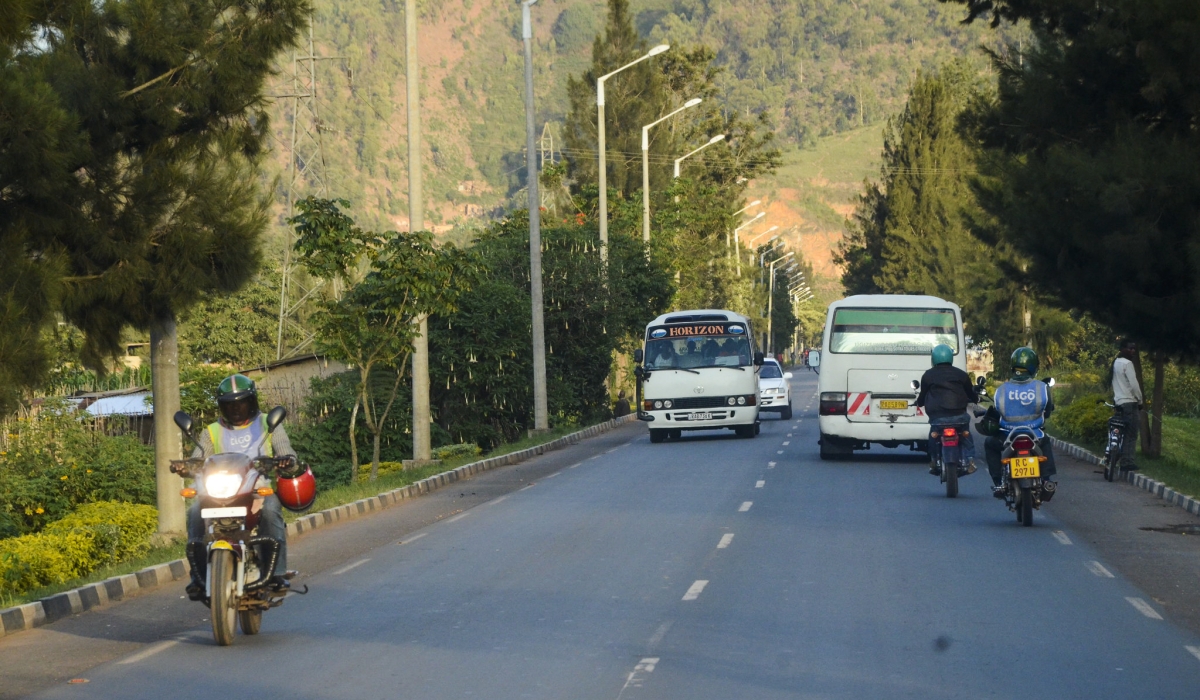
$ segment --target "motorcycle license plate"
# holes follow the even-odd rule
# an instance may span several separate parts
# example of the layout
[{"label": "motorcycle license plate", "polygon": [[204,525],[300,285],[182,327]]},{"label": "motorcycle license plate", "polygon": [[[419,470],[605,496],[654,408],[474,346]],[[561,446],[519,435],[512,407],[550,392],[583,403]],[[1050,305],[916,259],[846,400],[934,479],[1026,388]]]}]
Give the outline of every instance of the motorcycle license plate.
[{"label": "motorcycle license plate", "polygon": [[693,412],[688,414],[688,421],[705,420],[711,420],[713,416],[711,412]]},{"label": "motorcycle license plate", "polygon": [[247,507],[225,507],[223,508],[203,508],[201,511],[201,517],[206,519],[238,517],[245,517],[247,514]]},{"label": "motorcycle license plate", "polygon": [[1031,478],[1035,478],[1040,477],[1040,464],[1037,457],[1017,457],[1010,460],[1010,473],[1012,479]]},{"label": "motorcycle license plate", "polygon": [[908,402],[905,400],[880,400],[879,405],[880,409],[893,410],[903,410],[908,408]]}]

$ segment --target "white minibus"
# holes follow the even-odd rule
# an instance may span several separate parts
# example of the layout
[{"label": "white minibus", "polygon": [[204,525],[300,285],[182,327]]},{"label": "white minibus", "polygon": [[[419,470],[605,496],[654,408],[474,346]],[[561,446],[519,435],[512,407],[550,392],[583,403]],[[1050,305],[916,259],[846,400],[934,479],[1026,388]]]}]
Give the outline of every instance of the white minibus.
[{"label": "white minibus", "polygon": [[909,295],[856,295],[834,302],[829,307],[820,352],[814,365],[818,371],[820,450],[821,459],[834,459],[848,456],[856,449],[867,449],[872,443],[894,448],[905,444],[913,450],[927,450],[928,418],[915,404],[916,394],[911,385],[930,368],[930,351],[936,344],[948,344],[954,351],[954,366],[966,370],[966,351],[960,308],[955,304],[933,296]]},{"label": "white minibus", "polygon": [[765,359],[756,348],[748,318],[727,310],[689,310],[660,315],[645,328],[644,349],[635,352],[638,381],[638,418],[648,423],[651,442],[658,443],[668,438],[678,439],[684,431],[725,428],[734,430],[741,437],[753,438],[758,432],[758,372]]}]

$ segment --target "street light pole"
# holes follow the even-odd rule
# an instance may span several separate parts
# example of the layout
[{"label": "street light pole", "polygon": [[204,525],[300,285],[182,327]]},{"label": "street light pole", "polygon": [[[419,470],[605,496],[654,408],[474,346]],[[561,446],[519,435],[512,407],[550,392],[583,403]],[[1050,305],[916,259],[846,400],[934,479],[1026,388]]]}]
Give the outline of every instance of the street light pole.
[{"label": "street light pole", "polygon": [[597,78],[598,140],[599,174],[598,172],[601,258],[606,265],[607,259],[608,228],[607,215],[607,192],[605,128],[605,99],[604,84],[607,79],[649,58],[664,52],[669,49],[669,45],[663,44],[655,47],[641,57],[607,74]]},{"label": "street light pole", "polygon": [[698,153],[708,147],[722,141],[727,137],[723,133],[711,138],[708,142],[674,161],[673,179],[677,179],[680,175],[680,166],[682,161]]},{"label": "street light pole", "polygon": [[780,262],[793,256],[795,252],[790,252],[785,255],[770,262],[770,279],[768,305],[768,343],[767,341],[768,354],[773,354],[773,292],[775,284],[775,265]]},{"label": "street light pole", "polygon": [[[406,80],[408,135],[410,231],[414,232],[424,230],[423,213],[419,73],[417,43],[417,12],[415,0],[405,0],[406,57]],[[416,321],[418,328],[412,355],[413,457],[415,461],[431,459],[431,418],[429,372],[428,318],[423,316]]]},{"label": "street light pole", "polygon": [[648,137],[649,129],[683,111],[700,103],[702,98],[694,98],[689,100],[681,107],[653,122],[642,127],[642,140],[641,138],[643,181],[642,191],[643,205],[643,241],[648,244],[650,239],[649,177],[648,172],[648,154],[649,142]]},{"label": "street light pole", "polygon": [[534,100],[531,13],[530,8],[538,0],[523,0],[522,5],[522,33],[525,63],[525,96],[527,143],[527,172],[530,237],[531,301],[533,358],[534,431],[545,431],[549,429],[543,303],[539,187],[537,162],[534,156],[535,140],[535,105]]},{"label": "street light pole", "polygon": [[[754,241],[778,229],[778,225],[773,225],[767,230],[748,239],[748,245],[752,248],[755,246]],[[767,243],[779,237],[780,234],[767,240]]]},{"label": "street light pole", "polygon": [[750,220],[735,228],[733,233],[734,245],[734,251],[737,257],[737,276],[741,277],[740,250],[740,241],[738,237],[738,232],[743,228],[750,225],[759,219],[764,217],[767,213],[761,212]]}]

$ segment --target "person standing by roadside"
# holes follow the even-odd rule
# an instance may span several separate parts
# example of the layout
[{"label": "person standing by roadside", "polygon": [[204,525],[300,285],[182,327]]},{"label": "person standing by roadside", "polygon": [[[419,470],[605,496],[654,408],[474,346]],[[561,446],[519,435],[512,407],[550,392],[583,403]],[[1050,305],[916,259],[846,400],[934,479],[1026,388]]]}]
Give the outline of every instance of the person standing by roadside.
[{"label": "person standing by roadside", "polygon": [[626,397],[625,391],[620,389],[614,410],[614,417],[621,417],[631,414],[631,409],[630,404]]},{"label": "person standing by roadside", "polygon": [[1132,339],[1124,339],[1119,345],[1119,355],[1112,363],[1112,386],[1117,415],[1123,420],[1126,426],[1121,458],[1121,468],[1125,470],[1133,470],[1137,469],[1134,459],[1139,429],[1140,419],[1139,410],[1143,402],[1143,394],[1137,378],[1135,366],[1133,360],[1137,354],[1137,345]]}]

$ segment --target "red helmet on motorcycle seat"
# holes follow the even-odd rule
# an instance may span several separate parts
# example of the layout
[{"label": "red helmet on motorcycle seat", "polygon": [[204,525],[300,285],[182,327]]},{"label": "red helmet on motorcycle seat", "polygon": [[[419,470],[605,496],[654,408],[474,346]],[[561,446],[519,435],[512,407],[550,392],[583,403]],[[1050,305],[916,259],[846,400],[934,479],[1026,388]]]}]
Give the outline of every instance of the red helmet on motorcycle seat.
[{"label": "red helmet on motorcycle seat", "polygon": [[276,492],[282,506],[294,512],[301,512],[306,510],[315,502],[316,492],[316,481],[311,469],[305,464],[303,472],[294,477],[287,478],[283,477],[278,478]]}]

